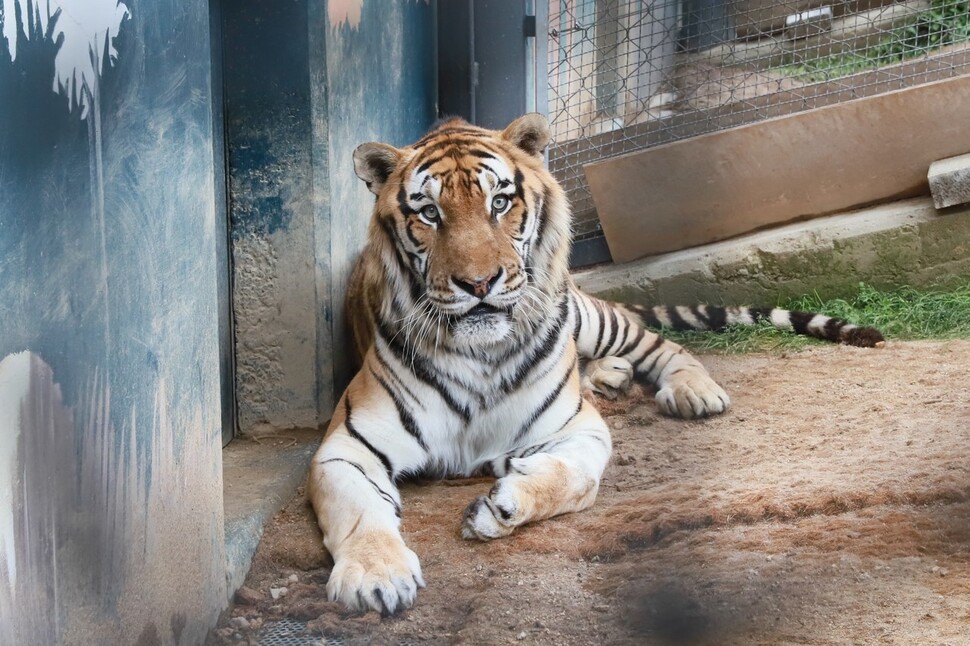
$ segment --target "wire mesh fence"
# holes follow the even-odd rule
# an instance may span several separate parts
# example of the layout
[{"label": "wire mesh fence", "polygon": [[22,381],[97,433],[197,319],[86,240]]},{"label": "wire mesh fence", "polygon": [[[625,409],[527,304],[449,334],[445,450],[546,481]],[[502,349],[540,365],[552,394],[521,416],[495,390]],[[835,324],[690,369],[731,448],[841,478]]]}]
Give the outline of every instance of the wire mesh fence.
[{"label": "wire mesh fence", "polygon": [[583,164],[653,146],[761,120],[968,73],[970,69],[970,0],[550,0],[548,32],[548,99],[555,142],[549,152],[549,166],[562,183],[574,206],[577,240],[599,235],[599,225],[583,172]]}]

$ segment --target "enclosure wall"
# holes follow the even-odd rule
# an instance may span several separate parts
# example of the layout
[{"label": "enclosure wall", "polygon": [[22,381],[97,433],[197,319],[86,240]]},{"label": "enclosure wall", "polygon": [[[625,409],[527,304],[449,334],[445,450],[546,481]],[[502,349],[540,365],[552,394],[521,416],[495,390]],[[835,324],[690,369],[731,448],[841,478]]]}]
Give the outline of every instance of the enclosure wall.
[{"label": "enclosure wall", "polygon": [[49,3],[8,0],[0,17],[0,502],[0,644],[122,644],[199,643],[226,601],[222,511],[219,298],[220,271],[217,248],[225,226],[215,179],[221,151],[214,143],[209,4],[200,0],[53,0]]},{"label": "enclosure wall", "polygon": [[429,2],[328,2],[322,0],[270,3],[249,0],[224,6],[227,113],[239,420],[242,432],[317,425],[329,419],[335,399],[351,374],[345,359],[348,341],[344,329],[344,292],[351,268],[365,238],[374,197],[354,174],[352,154],[357,144],[375,140],[402,146],[417,139],[435,118],[435,7]]}]

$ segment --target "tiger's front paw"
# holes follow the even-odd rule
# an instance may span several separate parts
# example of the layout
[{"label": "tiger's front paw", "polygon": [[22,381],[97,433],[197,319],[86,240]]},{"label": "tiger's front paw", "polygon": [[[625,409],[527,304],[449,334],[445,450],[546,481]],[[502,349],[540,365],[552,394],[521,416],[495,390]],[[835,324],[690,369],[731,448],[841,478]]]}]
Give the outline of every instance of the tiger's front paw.
[{"label": "tiger's front paw", "polygon": [[667,415],[689,419],[709,416],[724,413],[730,406],[730,399],[726,392],[707,374],[689,369],[683,369],[671,376],[666,385],[657,392],[656,400],[661,411]]},{"label": "tiger's front paw", "polygon": [[402,539],[393,533],[384,531],[372,531],[350,538],[341,545],[335,557],[335,564],[327,584],[328,597],[332,601],[337,601],[354,610],[361,611],[375,610],[386,616],[412,606],[415,600],[418,587],[425,587],[418,558],[414,552],[406,546]]},{"label": "tiger's front paw", "polygon": [[470,540],[475,539],[486,541],[507,536],[515,529],[515,525],[509,522],[508,511],[498,509],[488,496],[480,496],[467,506],[463,513],[462,530],[462,538]]},{"label": "tiger's front paw", "polygon": [[481,496],[471,502],[463,512],[462,525],[462,537],[466,539],[476,539],[486,541],[510,535],[521,520],[522,510],[510,478],[500,478],[487,496]]},{"label": "tiger's front paw", "polygon": [[610,356],[589,361],[584,368],[582,378],[582,387],[584,391],[592,391],[608,399],[615,399],[619,395],[627,392],[632,384],[634,373],[632,363],[620,357]]}]

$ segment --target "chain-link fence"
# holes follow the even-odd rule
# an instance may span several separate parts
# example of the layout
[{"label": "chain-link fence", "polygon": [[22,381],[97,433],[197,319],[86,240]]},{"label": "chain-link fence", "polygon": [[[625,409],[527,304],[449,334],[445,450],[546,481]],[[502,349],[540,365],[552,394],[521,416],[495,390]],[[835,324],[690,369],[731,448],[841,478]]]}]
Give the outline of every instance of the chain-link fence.
[{"label": "chain-link fence", "polygon": [[693,136],[970,72],[970,0],[643,0],[550,0],[548,32],[549,111],[555,135],[549,156],[550,167],[565,187],[574,206],[577,240],[599,235],[599,225],[582,169],[586,163]]}]

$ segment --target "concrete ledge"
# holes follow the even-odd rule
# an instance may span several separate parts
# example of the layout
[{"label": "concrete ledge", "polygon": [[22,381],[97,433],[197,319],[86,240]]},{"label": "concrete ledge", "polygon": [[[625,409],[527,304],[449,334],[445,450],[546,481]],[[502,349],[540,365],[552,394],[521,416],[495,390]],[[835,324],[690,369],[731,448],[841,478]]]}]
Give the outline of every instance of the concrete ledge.
[{"label": "concrete ledge", "polygon": [[930,197],[912,199],[780,227],[729,240],[626,263],[595,268],[574,274],[577,284],[589,293],[612,299],[640,303],[774,304],[779,299],[816,292],[824,299],[854,294],[860,280],[881,288],[903,285],[942,288],[967,281],[970,276],[970,205],[937,212]]},{"label": "concrete ledge", "polygon": [[323,436],[322,430],[297,429],[284,431],[258,439],[236,438],[223,451],[224,512],[225,520],[225,543],[227,567],[227,588],[230,599],[245,580],[265,525],[294,495],[305,480],[309,463]]}]

